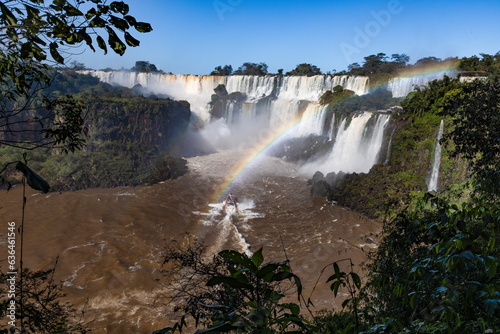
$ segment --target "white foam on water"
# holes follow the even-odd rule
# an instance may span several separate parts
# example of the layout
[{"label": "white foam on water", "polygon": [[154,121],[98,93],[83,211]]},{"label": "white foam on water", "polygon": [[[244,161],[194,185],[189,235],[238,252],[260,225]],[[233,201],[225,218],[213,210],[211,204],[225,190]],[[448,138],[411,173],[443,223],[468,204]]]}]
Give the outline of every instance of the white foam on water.
[{"label": "white foam on water", "polygon": [[[97,248],[95,255],[91,260],[85,261],[78,266],[73,271],[69,276],[62,280],[64,286],[68,287],[74,285],[73,283],[78,276],[78,272],[84,268],[89,264],[95,263],[101,260],[103,252],[108,242],[103,241],[95,242],[94,241],[89,243],[72,247],[67,248],[63,253],[63,255],[66,251],[82,247],[91,246],[96,246]],[[84,289],[87,285],[83,286],[74,286],[80,289]],[[100,234],[102,233],[98,233],[98,235]]]}]

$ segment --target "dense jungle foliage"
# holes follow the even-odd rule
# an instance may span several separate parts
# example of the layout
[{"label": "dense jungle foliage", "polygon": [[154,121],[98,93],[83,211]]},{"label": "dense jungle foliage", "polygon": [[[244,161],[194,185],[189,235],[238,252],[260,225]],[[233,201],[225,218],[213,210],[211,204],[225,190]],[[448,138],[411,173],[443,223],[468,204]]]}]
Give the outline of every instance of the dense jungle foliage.
[{"label": "dense jungle foliage", "polygon": [[[382,152],[388,159],[381,164],[373,166],[368,174],[352,174],[346,175],[330,196],[340,203],[374,218],[384,215],[391,206],[398,208],[408,204],[416,197],[421,197],[427,188],[426,181],[429,177],[431,163],[436,142],[435,138],[442,118],[445,123],[445,134],[452,130],[451,116],[445,116],[443,108],[454,98],[449,92],[464,86],[459,80],[446,77],[442,80],[437,80],[430,82],[427,88],[417,88],[415,92],[410,93],[406,99],[401,102],[402,110],[398,109],[393,113],[392,123],[386,131],[390,132],[391,147],[390,152]],[[466,174],[467,164],[462,157],[453,155],[454,142],[450,142],[443,146],[440,173],[440,189],[452,191],[460,184],[466,181]],[[365,200],[361,202],[358,198],[359,194],[363,195]]]}]

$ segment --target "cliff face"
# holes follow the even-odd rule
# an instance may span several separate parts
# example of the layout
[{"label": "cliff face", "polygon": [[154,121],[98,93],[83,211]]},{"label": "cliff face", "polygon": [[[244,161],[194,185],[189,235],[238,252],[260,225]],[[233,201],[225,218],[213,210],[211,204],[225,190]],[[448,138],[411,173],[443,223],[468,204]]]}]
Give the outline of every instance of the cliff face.
[{"label": "cliff face", "polygon": [[99,187],[130,186],[146,183],[151,183],[177,177],[187,172],[186,161],[182,159],[169,156],[169,150],[186,131],[190,120],[191,113],[188,102],[163,99],[145,98],[141,96],[129,98],[119,97],[106,97],[92,96],[85,99],[89,112],[86,120],[89,130],[86,147],[83,151],[77,152],[69,159],[60,160],[65,168],[53,165],[53,158],[44,163],[42,172],[55,182],[55,189],[77,189]]},{"label": "cliff face", "polygon": [[[373,166],[368,173],[355,173],[346,175],[340,183],[336,185],[331,197],[340,204],[374,218],[384,215],[388,209],[402,208],[427,191],[427,186],[426,182],[430,176],[437,134],[441,119],[439,116],[428,114],[419,116],[396,115],[389,159],[382,163]],[[446,143],[442,149],[441,163],[438,187],[442,191],[452,186],[466,181],[467,171],[467,162],[459,157],[452,157],[452,143]],[[445,119],[445,133],[452,129],[446,127],[447,122]]]},{"label": "cliff face", "polygon": [[[116,88],[109,85],[100,83],[94,78],[69,72],[59,74],[50,88],[42,93],[54,99],[69,93],[84,101],[86,110],[85,124],[89,130],[84,148],[69,155],[63,154],[56,150],[41,149],[28,152],[29,165],[48,181],[54,190],[71,190],[95,187],[131,186],[147,182],[156,182],[179,176],[187,171],[186,160],[169,156],[169,150],[187,130],[191,116],[190,106],[188,102],[150,97],[137,96],[137,91],[124,88]],[[0,164],[22,159],[22,152],[3,146],[0,150]],[[16,183],[15,171],[7,171],[7,179]],[[23,124],[29,129],[31,122]],[[31,136],[31,132],[26,132],[27,136]]]},{"label": "cliff face", "polygon": [[175,101],[168,99],[157,99],[145,98],[141,96],[132,98],[104,97],[93,96],[85,100],[89,111],[87,121],[90,142],[95,144],[107,141],[113,141],[123,143],[132,142],[150,149],[168,150],[187,129],[191,115],[189,104],[185,101]]}]

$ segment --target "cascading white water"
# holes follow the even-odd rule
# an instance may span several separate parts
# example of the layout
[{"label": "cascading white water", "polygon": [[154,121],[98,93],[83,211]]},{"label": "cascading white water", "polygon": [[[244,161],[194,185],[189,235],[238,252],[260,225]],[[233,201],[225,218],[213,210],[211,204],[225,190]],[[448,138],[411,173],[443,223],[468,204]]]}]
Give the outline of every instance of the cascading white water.
[{"label": "cascading white water", "polygon": [[298,136],[307,136],[312,134],[317,135],[322,135],[327,111],[327,105],[322,105],[310,103],[307,107],[302,116],[302,120],[299,125],[298,130]]},{"label": "cascading white water", "polygon": [[312,172],[319,170],[325,173],[342,171],[347,173],[356,172],[367,172],[378,161],[378,157],[383,140],[384,131],[390,117],[389,115],[367,112],[353,118],[346,128],[346,119],[342,120],[337,130],[334,114],[330,124],[326,125],[327,106],[321,106],[318,102],[323,93],[339,85],[360,95],[368,93],[368,78],[348,76],[286,76],[282,77],[270,76],[216,76],[172,75],[145,73],[123,72],[85,71],[83,73],[92,75],[107,83],[125,86],[130,88],[139,84],[145,89],[155,94],[164,94],[173,98],[187,100],[191,105],[191,109],[202,121],[207,122],[211,119],[208,106],[215,87],[224,84],[228,93],[240,92],[246,95],[246,102],[228,102],[225,108],[225,122],[229,131],[234,123],[236,131],[246,128],[248,123],[260,116],[271,130],[293,125],[300,118],[299,126],[288,132],[289,136],[302,137],[310,135],[322,135],[325,128],[329,129],[326,135],[335,142],[332,151],[327,158],[309,165]]},{"label": "cascading white water", "polygon": [[410,93],[417,86],[424,86],[431,81],[438,79],[442,79],[446,75],[452,77],[457,75],[457,71],[450,70],[433,73],[425,74],[416,76],[398,77],[394,78],[389,81],[387,89],[392,92],[393,98],[404,97]]},{"label": "cascading white water", "polygon": [[366,164],[364,168],[366,169],[366,166],[371,165],[368,169],[369,170],[373,164],[377,163],[381,147],[382,147],[384,131],[389,121],[390,117],[389,115],[378,115],[377,121],[375,125],[371,136],[368,141],[366,152]]},{"label": "cascading white water", "polygon": [[440,141],[442,137],[444,127],[444,123],[442,119],[441,121],[438,133],[436,140],[436,145],[434,153],[434,160],[432,165],[431,176],[428,183],[428,191],[437,191],[438,189],[438,180],[440,167],[441,155],[441,146]]},{"label": "cascading white water", "polygon": [[[249,101],[253,101],[272,94],[274,87],[274,77],[270,76],[249,76],[235,75],[233,76],[223,77],[225,86],[228,93],[239,92],[244,93]],[[212,95],[213,93],[213,87],[212,89]]]},{"label": "cascading white water", "polygon": [[[366,112],[353,118],[346,128],[346,118],[341,121],[332,151],[327,157],[308,164],[304,166],[304,171],[310,173],[318,170],[325,174],[331,172],[337,173],[341,171],[347,173],[367,173],[374,164],[377,163],[383,140],[383,133],[390,119],[390,115]],[[376,121],[372,131],[367,134],[367,125],[372,117],[376,117]]]},{"label": "cascading white water", "polygon": [[393,138],[396,128],[395,126],[393,130],[391,133],[388,144],[386,158],[384,164],[385,165],[387,166],[389,163],[391,150],[392,146],[392,142]]},{"label": "cascading white water", "polygon": [[[317,121],[319,117],[324,120],[324,113],[327,108],[323,108],[317,103],[323,93],[327,90],[332,90],[335,86],[340,85],[347,89],[355,91],[356,94],[361,95],[366,94],[368,81],[368,77],[360,77],[342,76],[334,77],[320,75],[311,77],[301,76],[292,76],[284,77],[279,80],[277,99],[271,102],[270,115],[270,125],[271,129],[275,129],[282,125],[294,120],[298,115],[302,100],[309,102],[305,110],[297,133],[289,134],[301,136],[312,134],[322,134],[323,124],[319,125]],[[314,112],[313,120],[310,119]],[[320,114],[315,114],[316,111]]]},{"label": "cascading white water", "polygon": [[231,76],[185,75],[172,75],[152,73],[144,73],[117,71],[102,71],[86,70],[79,73],[89,74],[107,83],[131,88],[139,84],[148,91],[155,94],[164,94],[178,100],[187,100],[191,105],[191,109],[203,122],[208,122],[210,118],[208,105],[215,88],[220,84],[224,84],[228,93],[239,92],[246,94],[247,103],[254,103],[263,98],[274,95],[274,99],[270,105],[271,127],[281,125],[280,120],[292,120],[296,117],[299,110],[299,101],[317,102],[322,94],[328,90],[332,90],[335,86],[340,85],[345,89],[353,90],[358,96],[368,93],[368,78],[356,76],[327,76],[321,75],[308,77],[304,76],[287,76],[283,77],[269,76],[249,76],[235,75]]},{"label": "cascading white water", "polygon": [[329,140],[332,140],[334,137],[335,133],[335,114],[333,114],[332,117],[330,124],[330,126],[327,135],[329,138]]},{"label": "cascading white water", "polygon": [[211,95],[214,94],[213,89],[220,84],[225,84],[225,77],[217,76],[176,75],[172,75],[117,71],[100,71],[86,70],[79,73],[89,74],[100,79],[100,81],[114,85],[125,86],[123,87],[131,88],[139,84],[148,91],[155,94],[164,94],[178,100],[186,100],[190,103],[192,112],[196,114],[202,121],[208,122],[210,118],[208,103],[211,99]]}]

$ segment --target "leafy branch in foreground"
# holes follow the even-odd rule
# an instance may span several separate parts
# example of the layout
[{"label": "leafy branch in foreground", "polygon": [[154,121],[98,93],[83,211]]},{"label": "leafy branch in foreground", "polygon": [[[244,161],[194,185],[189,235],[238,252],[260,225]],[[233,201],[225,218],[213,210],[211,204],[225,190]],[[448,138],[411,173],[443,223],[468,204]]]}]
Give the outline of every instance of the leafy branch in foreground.
[{"label": "leafy branch in foreground", "polygon": [[[15,318],[22,322],[21,327],[24,333],[87,333],[87,330],[80,320],[75,318],[75,311],[69,303],[62,301],[65,295],[61,289],[61,285],[55,283],[54,278],[55,267],[51,269],[39,271],[32,271],[28,269],[23,269],[23,281],[15,283],[16,306],[14,314]],[[11,298],[9,289],[2,289],[0,292],[0,315],[3,319],[7,319],[11,312],[9,308]],[[9,280],[12,275],[0,272],[0,282],[9,286]],[[23,297],[22,301],[19,299],[21,295],[21,288]],[[1,332],[8,332],[6,328],[0,331]],[[18,306],[22,304],[22,309]]]},{"label": "leafy branch in foreground", "polygon": [[[192,295],[198,298],[197,308],[192,308],[190,314],[196,321],[196,326],[201,317],[210,317],[209,322],[205,321],[207,328],[203,330],[198,330],[197,333],[212,333],[236,331],[240,332],[273,333],[293,330],[297,332],[306,331],[309,325],[308,321],[300,317],[300,306],[295,303],[287,303],[283,301],[285,290],[294,287],[299,299],[302,292],[301,280],[291,272],[288,260],[280,263],[273,262],[263,263],[264,259],[261,249],[250,257],[246,254],[233,251],[223,251],[215,256],[217,262],[225,266],[214,275],[207,275],[205,282],[208,294]],[[186,315],[174,326],[156,333],[166,333],[170,331],[177,331],[181,332],[186,325]],[[289,285],[283,285],[286,281]],[[207,303],[210,299],[213,303]]]},{"label": "leafy branch in foreground", "polygon": [[[114,1],[108,4],[105,0],[55,0],[50,5],[38,0],[11,0],[0,1],[0,144],[29,149],[45,146],[68,144],[65,148],[71,151],[81,148],[83,141],[78,135],[86,132],[81,119],[84,115],[82,107],[68,97],[53,101],[40,102],[40,91],[51,85],[55,71],[49,71],[49,63],[64,64],[69,51],[85,45],[96,52],[95,44],[106,53],[109,47],[115,52],[123,56],[127,46],[134,47],[140,44],[130,33],[131,28],[141,33],[149,32],[153,29],[148,23],[140,22],[129,14],[129,6],[121,1]],[[106,42],[102,36],[107,36]]]},{"label": "leafy branch in foreground", "polygon": [[[361,280],[358,274],[353,271],[353,264],[351,259],[347,259],[333,262],[334,274],[329,277],[327,281],[328,282],[332,281],[330,288],[334,293],[334,296],[337,297],[338,291],[341,286],[347,288],[350,298],[345,299],[342,304],[343,309],[349,305],[351,312],[354,316],[355,322],[356,333],[360,333],[359,332],[360,323],[358,314],[359,302],[359,297],[358,293],[361,288]],[[338,265],[338,262],[346,261],[349,260],[350,268],[350,273],[341,272]],[[350,326],[346,327],[346,331],[350,331]]]},{"label": "leafy branch in foreground", "polygon": [[490,80],[486,81],[480,80],[475,80],[463,86],[459,93],[453,92],[453,103],[449,103],[441,114],[452,117],[453,131],[443,137],[442,142],[452,141],[455,145],[454,154],[463,156],[470,161],[473,179],[477,192],[487,194],[492,201],[498,200],[500,192],[500,81]]},{"label": "leafy branch in foreground", "polygon": [[381,243],[369,266],[372,272],[365,288],[364,295],[371,321],[380,332],[409,330],[418,332],[483,333],[487,330],[499,331],[500,327],[500,276],[497,271],[500,264],[500,255],[498,246],[500,219],[498,203],[493,204],[480,197],[464,203],[459,207],[428,193],[427,197],[433,208],[420,212],[402,212],[388,228],[388,233]]}]

